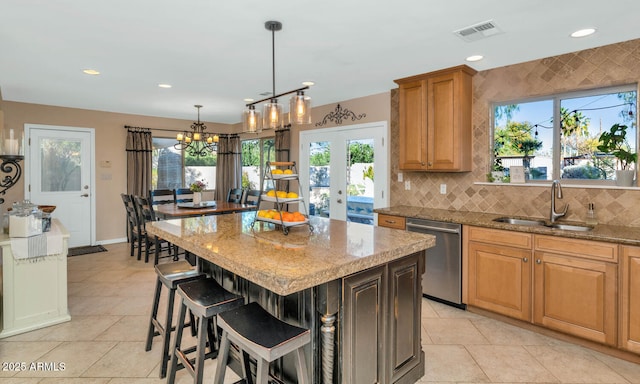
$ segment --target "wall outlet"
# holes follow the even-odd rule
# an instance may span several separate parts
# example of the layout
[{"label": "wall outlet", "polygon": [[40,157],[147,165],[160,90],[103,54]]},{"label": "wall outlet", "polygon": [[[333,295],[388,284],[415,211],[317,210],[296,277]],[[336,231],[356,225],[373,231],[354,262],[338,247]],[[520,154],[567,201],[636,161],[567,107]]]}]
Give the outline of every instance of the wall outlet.
[{"label": "wall outlet", "polygon": [[398,176],[398,180],[396,181],[400,182],[403,182],[403,173],[401,172],[399,172],[397,178]]},{"label": "wall outlet", "polygon": [[405,181],[405,190],[409,190],[411,189],[411,185],[410,180],[406,180],[408,181]]},{"label": "wall outlet", "polygon": [[447,193],[447,185],[445,184],[440,184],[440,194],[444,194],[443,195]]}]

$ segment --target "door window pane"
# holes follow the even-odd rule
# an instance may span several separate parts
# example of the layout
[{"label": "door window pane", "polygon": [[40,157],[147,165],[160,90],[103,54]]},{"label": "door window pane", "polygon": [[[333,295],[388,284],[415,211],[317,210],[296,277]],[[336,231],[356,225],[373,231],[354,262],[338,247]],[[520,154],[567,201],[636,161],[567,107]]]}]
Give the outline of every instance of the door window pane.
[{"label": "door window pane", "polygon": [[347,141],[347,213],[347,221],[351,221],[368,224],[373,224],[374,220],[373,213],[374,187],[374,139],[366,139],[362,140],[353,140]]},{"label": "door window pane", "polygon": [[310,188],[309,197],[309,215],[325,217],[330,217],[329,205],[330,197],[330,143],[325,141],[323,142],[311,142],[309,149],[309,190]]},{"label": "door window pane", "polygon": [[41,139],[41,188],[43,192],[81,191],[81,142],[58,139]]}]

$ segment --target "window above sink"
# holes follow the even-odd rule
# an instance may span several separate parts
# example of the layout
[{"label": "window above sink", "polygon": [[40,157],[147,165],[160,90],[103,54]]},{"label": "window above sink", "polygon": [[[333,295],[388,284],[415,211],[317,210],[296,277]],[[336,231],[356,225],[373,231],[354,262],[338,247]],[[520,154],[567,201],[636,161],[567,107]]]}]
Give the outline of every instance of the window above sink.
[{"label": "window above sink", "polygon": [[637,84],[631,85],[560,94],[533,99],[514,100],[493,104],[493,168],[503,168],[508,177],[511,166],[521,166],[525,167],[526,182],[531,184],[561,179],[564,184],[569,184],[614,186],[615,171],[618,167],[616,160],[612,154],[598,151],[600,133],[608,131],[613,124],[622,124],[627,126],[628,149],[633,152],[637,152],[638,135],[637,122]]}]

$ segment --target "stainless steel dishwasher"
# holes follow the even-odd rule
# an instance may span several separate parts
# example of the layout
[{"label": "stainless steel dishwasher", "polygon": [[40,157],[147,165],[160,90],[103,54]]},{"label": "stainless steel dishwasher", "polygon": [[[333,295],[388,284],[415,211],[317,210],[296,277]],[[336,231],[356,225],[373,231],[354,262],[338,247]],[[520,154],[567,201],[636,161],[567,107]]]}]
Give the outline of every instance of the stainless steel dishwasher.
[{"label": "stainless steel dishwasher", "polygon": [[461,248],[461,224],[411,218],[408,218],[406,224],[407,231],[430,234],[436,236],[436,245],[426,250],[426,270],[422,282],[423,296],[460,308],[467,308],[462,302],[462,271]]}]

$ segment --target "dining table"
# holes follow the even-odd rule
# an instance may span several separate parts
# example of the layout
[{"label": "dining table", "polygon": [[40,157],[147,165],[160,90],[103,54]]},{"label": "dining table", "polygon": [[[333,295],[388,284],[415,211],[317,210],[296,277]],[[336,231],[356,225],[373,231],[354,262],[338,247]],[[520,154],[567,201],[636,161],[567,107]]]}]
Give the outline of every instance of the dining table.
[{"label": "dining table", "polygon": [[191,203],[191,202],[167,204],[161,204],[154,207],[155,213],[157,218],[162,220],[169,219],[183,218],[234,213],[257,210],[257,206],[249,204],[235,203],[224,200],[213,200],[211,201],[203,201],[200,203]]}]

